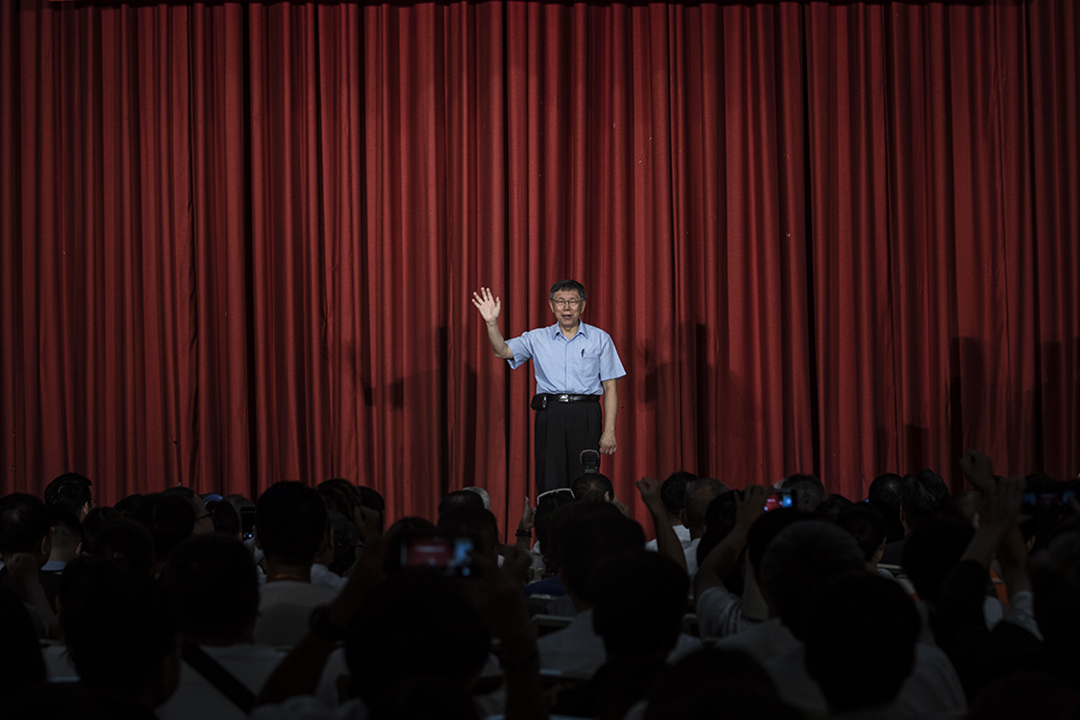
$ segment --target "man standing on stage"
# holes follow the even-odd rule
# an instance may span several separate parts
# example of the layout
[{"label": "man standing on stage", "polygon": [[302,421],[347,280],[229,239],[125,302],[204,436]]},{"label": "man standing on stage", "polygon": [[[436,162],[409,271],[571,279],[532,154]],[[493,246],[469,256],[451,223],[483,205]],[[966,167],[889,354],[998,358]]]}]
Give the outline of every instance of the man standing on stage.
[{"label": "man standing on stage", "polygon": [[[615,423],[618,406],[616,382],[626,374],[610,336],[606,332],[579,320],[586,304],[585,287],[572,279],[554,283],[549,293],[549,305],[557,321],[554,325],[529,331],[508,341],[504,340],[498,324],[502,301],[483,286],[472,298],[486,325],[489,340],[496,356],[508,361],[512,369],[533,359],[537,388],[530,407],[536,411],[535,438],[537,493],[567,486],[585,471],[580,460],[581,451],[591,449],[611,456],[616,450]],[[602,418],[599,401],[603,398]]]}]

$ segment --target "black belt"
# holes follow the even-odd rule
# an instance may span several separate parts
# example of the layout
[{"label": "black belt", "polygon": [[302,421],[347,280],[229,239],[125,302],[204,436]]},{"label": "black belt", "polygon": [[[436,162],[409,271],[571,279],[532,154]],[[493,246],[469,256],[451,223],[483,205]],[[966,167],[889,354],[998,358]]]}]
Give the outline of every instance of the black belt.
[{"label": "black belt", "polygon": [[547,404],[556,402],[561,403],[572,403],[579,402],[598,401],[603,395],[583,394],[571,394],[567,393],[545,394],[541,393],[534,396],[531,406],[533,410],[540,410],[546,408]]}]

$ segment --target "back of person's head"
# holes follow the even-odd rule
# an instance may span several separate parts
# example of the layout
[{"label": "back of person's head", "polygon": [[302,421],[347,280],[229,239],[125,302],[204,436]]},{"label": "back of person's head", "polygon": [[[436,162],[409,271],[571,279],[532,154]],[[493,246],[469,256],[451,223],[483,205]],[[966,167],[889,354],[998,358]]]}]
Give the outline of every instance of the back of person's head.
[{"label": "back of person's head", "polygon": [[777,508],[764,514],[752,525],[747,534],[747,544],[746,557],[757,577],[761,578],[762,561],[769,546],[775,537],[791,525],[795,523],[811,519],[811,517],[795,508]]},{"label": "back of person's head", "polygon": [[348,518],[352,517],[353,509],[360,505],[361,496],[359,487],[342,478],[332,478],[319,484],[316,489],[320,496],[324,499],[328,511],[338,513]]},{"label": "back of person's head", "polygon": [[686,526],[699,534],[704,533],[707,527],[707,514],[710,504],[714,499],[728,491],[727,486],[716,478],[699,478],[687,483],[684,499],[684,518]]},{"label": "back of person's head", "polygon": [[470,691],[489,654],[490,633],[461,586],[456,580],[421,570],[407,570],[388,577],[367,600],[349,631],[345,646],[346,659],[350,672],[353,695],[362,699],[374,718],[428,717],[475,718]]},{"label": "back of person's head", "polygon": [[777,485],[779,489],[795,492],[795,505],[800,511],[810,514],[816,513],[826,498],[826,492],[823,482],[815,475],[811,473],[796,473],[788,476]]},{"label": "back of person's head", "polygon": [[51,548],[50,535],[50,513],[45,503],[37,497],[24,493],[12,493],[0,499],[0,554],[17,553],[38,553],[47,557]]},{"label": "back of person's head", "polygon": [[380,531],[384,530],[386,519],[386,503],[384,498],[376,489],[366,486],[359,486],[360,498],[361,506],[366,509],[377,512],[380,519]]},{"label": "back of person's head", "polygon": [[193,534],[195,523],[195,512],[190,500],[178,493],[155,493],[141,497],[134,508],[133,519],[148,530],[153,540],[155,562],[160,564],[167,560],[176,547]]},{"label": "back of person's head", "polygon": [[464,487],[463,490],[475,493],[481,497],[485,509],[490,510],[491,506],[490,495],[487,490],[481,487],[473,486]]},{"label": "back of person's head", "polygon": [[437,525],[437,531],[441,534],[451,537],[467,537],[473,540],[475,551],[490,555],[493,559],[497,552],[499,541],[497,521],[493,513],[489,510],[466,505],[461,505],[440,516]]},{"label": "back of person's head", "polygon": [[839,514],[845,509],[853,504],[851,500],[840,494],[832,493],[819,505],[815,515],[821,519],[830,522],[835,522]]},{"label": "back of person's head", "polygon": [[887,529],[886,542],[894,542],[903,538],[905,533],[900,518],[901,489],[904,479],[901,475],[894,473],[882,473],[873,480],[868,491],[868,502],[880,510],[885,515],[887,523]]},{"label": "back of person's head", "polygon": [[807,623],[803,635],[807,671],[817,682],[829,705],[835,711],[854,711],[893,702],[914,666],[916,642],[920,631],[920,618],[912,600],[896,582],[870,573],[864,573],[840,578],[824,586],[809,600],[807,614],[812,620]]},{"label": "back of person's head", "polygon": [[465,490],[457,490],[449,493],[440,503],[438,507],[438,515],[440,518],[449,511],[461,507],[470,507],[483,510],[483,499],[475,493]]},{"label": "back of person's head", "polygon": [[134,519],[137,507],[145,496],[139,493],[135,493],[124,497],[117,501],[113,507],[123,518]]},{"label": "back of person's head", "polygon": [[954,518],[942,516],[930,520],[916,528],[906,540],[901,559],[901,565],[905,573],[914,586],[919,598],[931,604],[936,603],[944,579],[961,558],[975,531],[970,525]]},{"label": "back of person's head", "polygon": [[68,565],[60,580],[61,621],[69,656],[86,688],[109,695],[144,701],[155,707],[165,701],[175,689],[179,675],[179,659],[177,655],[177,627],[174,609],[166,592],[148,576],[132,573],[111,562],[90,558],[81,558]]},{"label": "back of person's head", "polygon": [[799,720],[803,717],[780,700],[778,691],[770,675],[751,657],[740,651],[709,648],[694,653],[678,661],[660,682],[649,700],[644,716],[645,720],[711,720],[720,716],[726,720]]},{"label": "back of person's head", "polygon": [[908,529],[909,533],[943,511],[950,500],[950,494],[947,486],[941,477],[931,470],[925,469],[913,475],[906,476],[901,487],[901,498],[902,518]]},{"label": "back of person's head", "polygon": [[852,504],[840,511],[836,518],[836,524],[854,536],[868,563],[873,559],[884,542],[886,535],[886,520],[884,514],[877,508],[868,502],[861,502]]},{"label": "back of person's head", "polygon": [[575,479],[570,486],[575,500],[584,502],[609,501],[616,497],[612,481],[606,476],[600,473],[586,473]]},{"label": "back of person's head", "polygon": [[51,514],[52,542],[53,554],[72,559],[80,552],[83,541],[83,533],[82,526],[77,516],[72,513],[61,510],[53,510]]},{"label": "back of person's head", "polygon": [[251,554],[237,538],[221,534],[192,536],[174,551],[161,575],[160,582],[176,604],[180,629],[188,638],[198,642],[211,641],[215,644],[240,642],[248,639],[255,620],[259,602],[258,581]]},{"label": "back of person's head", "polygon": [[[699,566],[703,564],[709,553],[726,538],[734,527],[736,518],[736,499],[743,499],[744,490],[734,490],[719,494],[710,502],[706,511],[706,528],[697,546],[696,555]],[[742,573],[745,556],[741,554],[738,561],[727,578],[723,579],[726,586],[731,592],[742,595]]]},{"label": "back of person's head", "polygon": [[271,486],[258,497],[255,530],[258,543],[269,561],[291,565],[310,565],[320,548],[328,526],[328,517],[325,503],[316,490],[296,481],[282,481]]},{"label": "back of person's head", "polygon": [[591,580],[594,570],[606,559],[625,554],[644,553],[645,533],[639,524],[624,517],[616,507],[607,502],[576,502],[562,508],[557,512],[552,530],[552,551],[562,574],[563,581],[568,590],[586,603],[593,603]]},{"label": "back of person's head", "polygon": [[361,544],[359,530],[352,520],[334,511],[328,511],[328,520],[332,534],[332,556],[327,566],[332,572],[343,576],[355,562],[357,557],[357,549]]},{"label": "back of person's head", "polygon": [[93,508],[82,521],[82,529],[84,541],[83,551],[92,554],[95,541],[105,527],[122,519],[122,515],[113,507],[106,506]]},{"label": "back of person's head", "polygon": [[132,520],[122,518],[104,527],[94,540],[90,552],[93,557],[113,562],[134,573],[150,576],[153,572],[154,558],[154,544],[150,533],[146,528]]},{"label": "back of person's head", "polygon": [[663,659],[676,645],[686,607],[689,580],[685,571],[668,558],[656,553],[617,555],[605,561],[598,567],[591,582],[594,597],[593,628],[603,639],[609,657],[638,657],[659,655]]},{"label": "back of person's head", "polygon": [[241,520],[239,514],[232,504],[225,500],[213,500],[206,503],[205,508],[211,519],[215,532],[233,537],[239,538],[241,527]]},{"label": "back of person's head", "polygon": [[761,563],[760,585],[772,609],[795,636],[801,638],[812,619],[807,615],[806,598],[831,581],[845,574],[867,574],[862,553],[852,535],[834,525],[820,520],[808,520],[803,522],[795,522],[780,532],[769,544]]},{"label": "back of person's head", "polygon": [[684,471],[677,471],[666,478],[661,485],[661,499],[669,515],[677,518],[685,506],[687,484],[698,479],[695,474]]},{"label": "back of person's head", "polygon": [[544,493],[538,497],[534,517],[534,528],[537,540],[545,552],[550,549],[549,533],[554,516],[558,509],[575,501],[573,493],[568,489],[564,491]]},{"label": "back of person's head", "polygon": [[88,478],[78,473],[70,472],[57,476],[46,488],[44,494],[44,500],[49,509],[64,511],[72,514],[81,520],[93,505],[93,496],[90,488],[92,484]]}]

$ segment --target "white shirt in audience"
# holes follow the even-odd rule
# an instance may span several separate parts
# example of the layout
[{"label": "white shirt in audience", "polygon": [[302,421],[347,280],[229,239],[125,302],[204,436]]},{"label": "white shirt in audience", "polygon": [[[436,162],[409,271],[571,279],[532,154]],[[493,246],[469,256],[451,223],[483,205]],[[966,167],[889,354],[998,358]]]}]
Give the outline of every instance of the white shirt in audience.
[{"label": "white shirt in audience", "polygon": [[743,603],[740,597],[732,593],[722,585],[717,585],[702,592],[696,603],[696,610],[701,637],[726,637],[747,630],[760,622],[747,617],[743,610]]},{"label": "white shirt in audience", "polygon": [[[689,546],[692,540],[690,530],[682,524],[673,526],[675,532],[681,543],[684,550]],[[658,541],[654,539],[646,543],[646,550],[655,552],[658,551]]]},{"label": "white shirt in audience", "polygon": [[338,593],[344,588],[349,579],[343,577],[332,571],[326,565],[317,563],[311,566],[310,575],[312,585],[327,587]]},{"label": "white shirt in audience", "polygon": [[292,647],[308,632],[311,612],[318,606],[329,604],[337,594],[335,590],[306,582],[285,580],[264,583],[260,587],[259,616],[254,627],[254,638],[256,642],[275,647]]}]

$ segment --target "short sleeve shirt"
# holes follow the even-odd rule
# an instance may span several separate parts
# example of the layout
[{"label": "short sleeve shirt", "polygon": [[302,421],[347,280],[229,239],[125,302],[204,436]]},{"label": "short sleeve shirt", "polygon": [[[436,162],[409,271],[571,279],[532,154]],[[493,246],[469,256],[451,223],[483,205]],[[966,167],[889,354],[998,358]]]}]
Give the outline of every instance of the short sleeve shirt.
[{"label": "short sleeve shirt", "polygon": [[603,381],[621,378],[626,374],[610,335],[601,329],[581,322],[573,338],[567,339],[557,324],[529,331],[520,336],[506,341],[514,356],[507,362],[515,369],[532,358],[537,385],[536,393],[561,393],[601,395]]}]

